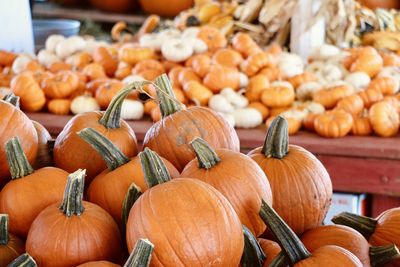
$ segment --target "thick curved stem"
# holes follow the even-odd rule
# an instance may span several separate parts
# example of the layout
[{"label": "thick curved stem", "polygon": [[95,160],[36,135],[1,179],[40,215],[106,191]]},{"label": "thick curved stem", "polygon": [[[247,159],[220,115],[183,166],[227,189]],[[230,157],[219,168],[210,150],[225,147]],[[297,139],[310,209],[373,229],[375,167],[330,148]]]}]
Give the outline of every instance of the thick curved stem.
[{"label": "thick curved stem", "polygon": [[159,98],[159,105],[161,113],[163,118],[176,112],[182,110],[182,106],[175,97],[174,93],[172,89],[172,86],[166,74],[163,74],[158,77],[155,80],[156,89],[158,98]]},{"label": "thick curved stem", "polygon": [[133,250],[124,266],[125,267],[148,267],[150,264],[152,253],[154,249],[154,246],[149,240],[145,239],[139,239],[135,245],[134,250]]},{"label": "thick curved stem", "polygon": [[217,154],[206,141],[199,137],[196,137],[190,144],[195,152],[198,160],[199,166],[200,168],[209,169],[216,165],[221,161],[218,155]]},{"label": "thick curved stem", "polygon": [[400,254],[398,248],[393,244],[391,245],[375,247],[370,247],[369,253],[370,257],[371,266],[374,267],[384,266],[386,264],[394,261],[400,259]]},{"label": "thick curved stem", "polygon": [[122,207],[122,223],[123,227],[125,227],[128,219],[129,213],[133,205],[140,196],[141,196],[142,192],[140,187],[139,187],[134,183],[132,183],[125,196],[124,201]]},{"label": "thick curved stem", "polygon": [[289,266],[289,262],[287,258],[287,257],[283,251],[281,251],[273,260],[270,264],[269,267],[285,267]]},{"label": "thick curved stem", "polygon": [[109,170],[113,170],[129,162],[131,160],[123,154],[117,146],[116,146],[104,136],[97,131],[91,128],[86,128],[77,133],[82,139],[93,147],[99,154],[105,162]]},{"label": "thick curved stem", "polygon": [[7,267],[37,267],[37,265],[34,259],[27,253],[21,255],[11,262]]},{"label": "thick curved stem", "polygon": [[168,170],[158,154],[148,148],[145,148],[144,151],[139,153],[139,156],[146,183],[148,186],[150,188],[154,186],[171,180],[170,174],[169,174]]},{"label": "thick curved stem", "polygon": [[68,176],[67,182],[62,203],[59,209],[68,217],[75,215],[81,215],[84,211],[83,203],[84,183],[84,179],[86,174],[86,170],[80,169],[72,173]]},{"label": "thick curved stem", "polygon": [[377,224],[377,220],[367,217],[347,212],[343,212],[331,218],[333,223],[348,226],[358,231],[359,232],[368,240],[374,232]]},{"label": "thick curved stem", "polygon": [[5,148],[7,159],[12,179],[17,179],[31,174],[35,171],[34,170],[30,164],[26,157],[19,141],[18,137],[15,137],[11,139],[6,143]]},{"label": "thick curved stem", "polygon": [[246,226],[242,225],[243,232],[245,244],[244,242],[244,249],[241,260],[241,266],[244,267],[262,267],[266,257],[256,238]]},{"label": "thick curved stem", "polygon": [[135,83],[133,83],[128,85],[124,88],[115,96],[99,121],[100,124],[109,129],[113,129],[120,128],[121,114],[122,105],[124,100],[128,95],[130,93],[134,90],[138,88],[139,84]]},{"label": "thick curved stem", "polygon": [[263,200],[262,201],[260,215],[264,222],[272,232],[275,237],[278,241],[282,249],[286,254],[288,258],[293,265],[302,260],[310,257],[311,255],[299,238],[296,235],[289,227],[269,205]]},{"label": "thick curved stem", "polygon": [[270,126],[267,133],[262,150],[262,153],[267,157],[271,157],[281,159],[287,155],[289,151],[289,144],[288,125],[287,120],[280,116],[277,116],[273,121]]},{"label": "thick curved stem", "polygon": [[11,104],[17,108],[20,109],[20,97],[19,97],[12,93],[11,93],[7,95],[6,95],[3,97],[3,101],[5,101]]},{"label": "thick curved stem", "polygon": [[9,218],[7,214],[0,214],[0,245],[7,245],[9,240],[9,233],[8,229],[9,223]]}]

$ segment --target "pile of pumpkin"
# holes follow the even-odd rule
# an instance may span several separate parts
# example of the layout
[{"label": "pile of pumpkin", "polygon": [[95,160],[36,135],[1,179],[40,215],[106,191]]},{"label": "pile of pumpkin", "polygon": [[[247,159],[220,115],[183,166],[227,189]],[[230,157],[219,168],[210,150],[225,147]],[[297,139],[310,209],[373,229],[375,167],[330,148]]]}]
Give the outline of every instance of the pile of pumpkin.
[{"label": "pile of pumpkin", "polygon": [[197,106],[186,108],[174,97],[173,88],[166,75],[161,75],[151,85],[155,88],[162,118],[149,129],[144,140],[144,150],[139,153],[134,132],[120,116],[123,100],[134,91],[142,91],[146,82],[131,83],[116,95],[105,112],[93,111],[73,116],[52,145],[49,135],[42,126],[32,121],[18,108],[19,98],[11,94],[0,102],[0,175],[2,183],[0,194],[0,242],[0,266],[26,266],[118,266],[131,254],[125,266],[289,266],[391,266],[398,266],[400,238],[400,209],[396,208],[385,212],[376,219],[350,214],[340,214],[334,220],[339,225],[321,226],[331,202],[332,184],[327,171],[314,155],[302,148],[288,143],[288,125],[286,120],[279,116],[271,123],[264,145],[245,155],[239,152],[240,144],[234,128],[221,116],[209,108]]},{"label": "pile of pumpkin", "polygon": [[[88,111],[106,109],[115,95],[127,84],[137,81],[152,81],[163,73],[168,73],[176,97],[187,106],[207,106],[223,115],[236,128],[254,128],[264,123],[268,126],[278,114],[289,121],[289,134],[295,134],[303,127],[325,137],[341,137],[351,133],[355,135],[369,135],[373,133],[384,137],[397,135],[400,123],[399,117],[400,55],[380,52],[370,47],[364,47],[341,50],[334,46],[324,45],[315,49],[306,65],[298,55],[285,52],[278,46],[273,44],[265,49],[261,48],[250,36],[244,33],[236,33],[230,41],[215,28],[207,26],[187,28],[183,31],[171,28],[152,33],[160,18],[151,15],[136,36],[137,43],[118,43],[110,44],[80,37],[65,38],[57,35],[48,37],[45,49],[38,53],[37,58],[0,51],[0,86],[9,87],[12,92],[21,98],[21,108],[29,112],[42,110],[46,106],[49,111],[56,114],[77,114]],[[148,83],[142,93],[134,92],[124,101],[122,117],[126,119],[141,119],[145,113],[155,121],[161,120],[161,114],[155,99],[155,87]],[[126,26],[116,25],[112,33],[119,37]],[[148,99],[144,104],[139,99]]]}]

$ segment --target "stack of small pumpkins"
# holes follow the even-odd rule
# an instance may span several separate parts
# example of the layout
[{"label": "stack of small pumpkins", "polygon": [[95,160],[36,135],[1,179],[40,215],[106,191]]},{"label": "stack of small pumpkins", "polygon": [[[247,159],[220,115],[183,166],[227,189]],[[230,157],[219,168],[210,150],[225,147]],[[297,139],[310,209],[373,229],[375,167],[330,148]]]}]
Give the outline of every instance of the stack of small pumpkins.
[{"label": "stack of small pumpkins", "polygon": [[92,111],[73,116],[52,145],[45,128],[36,126],[18,107],[19,98],[10,94],[0,101],[0,174],[2,185],[0,195],[0,262],[2,267],[15,259],[10,266],[29,261],[31,265],[59,267],[80,266],[118,266],[127,259],[129,250],[133,255],[125,266],[264,266],[275,264],[310,266],[381,266],[398,258],[399,253],[395,245],[400,245],[399,221],[400,209],[393,209],[375,220],[360,217],[360,225],[346,214],[339,216],[338,223],[347,224],[349,220],[367,236],[372,245],[386,245],[372,248],[361,234],[345,226],[320,226],[331,203],[332,185],[327,171],[314,155],[301,147],[288,144],[288,125],[286,120],[279,116],[272,122],[263,146],[252,151],[247,155],[241,154],[239,140],[233,127],[221,116],[209,108],[197,106],[186,108],[174,97],[173,87],[165,74],[157,77],[153,83],[162,118],[150,128],[144,139],[144,150],[139,153],[134,132],[121,117],[121,108],[125,98],[145,85],[141,82],[134,82],[123,88],[112,100],[106,111]]}]

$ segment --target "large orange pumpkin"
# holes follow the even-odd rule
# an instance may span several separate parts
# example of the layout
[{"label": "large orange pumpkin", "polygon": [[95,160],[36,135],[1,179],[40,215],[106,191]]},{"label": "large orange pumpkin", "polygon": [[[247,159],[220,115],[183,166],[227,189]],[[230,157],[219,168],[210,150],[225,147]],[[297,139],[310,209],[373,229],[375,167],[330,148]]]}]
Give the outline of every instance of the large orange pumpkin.
[{"label": "large orange pumpkin", "polygon": [[10,228],[11,232],[23,238],[27,236],[30,226],[37,215],[45,208],[51,204],[61,199],[61,195],[64,189],[68,173],[60,169],[52,167],[47,167],[34,171],[25,156],[17,138],[12,138],[6,145],[7,159],[10,169],[12,180],[6,184],[0,193],[0,212],[9,214],[11,224]]},{"label": "large orange pumpkin", "polygon": [[[265,226],[258,214],[261,203],[261,198],[265,199],[269,204],[272,204],[272,194],[270,185],[262,169],[249,157],[238,152],[222,149],[213,150],[205,141],[200,138],[196,138],[190,143],[196,154],[197,158],[189,162],[181,173],[181,177],[189,177],[198,179],[211,185],[223,194],[232,205],[239,217],[241,221],[254,235],[259,236],[265,231]],[[241,162],[240,166],[237,162]],[[237,194],[240,190],[240,195]]]},{"label": "large orange pumpkin", "polygon": [[45,127],[41,124],[37,122],[32,120],[32,122],[36,130],[38,138],[38,150],[35,161],[33,165],[33,169],[37,169],[48,166],[52,166],[53,162],[52,157],[52,150],[54,145],[54,141],[51,136],[50,134]]},{"label": "large orange pumpkin", "polygon": [[126,122],[120,118],[121,108],[124,98],[133,90],[129,87],[120,92],[114,99],[107,110],[104,112],[95,111],[77,115],[70,120],[56,139],[54,147],[54,160],[55,166],[59,167],[69,172],[72,172],[80,168],[86,168],[87,174],[87,185],[98,174],[107,168],[105,163],[101,156],[88,144],[78,136],[77,132],[88,127],[92,128],[104,135],[128,157],[134,157],[137,153],[137,143],[135,134]]},{"label": "large orange pumpkin", "polygon": [[263,267],[269,267],[272,262],[277,255],[281,252],[281,248],[280,248],[279,244],[273,241],[261,238],[259,238],[258,241],[262,249],[265,254],[266,258],[263,264]]},{"label": "large orange pumpkin", "polygon": [[125,13],[133,9],[135,2],[136,1],[130,0],[89,0],[92,6],[100,10],[107,12],[112,12]]},{"label": "large orange pumpkin", "polygon": [[[139,158],[135,157],[131,159],[127,158],[118,148],[106,138],[95,130],[87,128],[78,133],[80,137],[84,139],[88,143],[99,153],[106,163],[108,168],[94,178],[87,191],[87,197],[89,201],[98,205],[107,211],[119,225],[121,225],[122,211],[122,207],[126,193],[133,182],[143,193],[147,188],[147,184],[145,183],[144,176],[140,163]],[[162,159],[172,177],[174,178],[179,177],[179,173],[173,165],[165,159]]]},{"label": "large orange pumpkin", "polygon": [[[329,175],[324,167],[318,159],[312,154],[301,147],[288,144],[288,126],[286,120],[279,115],[273,122],[268,131],[264,146],[252,150],[248,155],[259,164],[266,174],[271,185],[273,196],[273,204],[274,208],[293,230],[295,233],[300,234],[309,229],[319,226],[322,222],[330,205],[332,196],[332,186]],[[288,206],[297,207],[289,210]]]},{"label": "large orange pumpkin", "polygon": [[195,158],[195,154],[191,149],[189,143],[196,137],[200,137],[216,149],[225,148],[235,151],[239,151],[240,147],[238,137],[234,129],[230,126],[228,122],[215,112],[210,109],[202,107],[192,107],[184,110],[182,106],[174,97],[171,85],[165,74],[156,79],[155,83],[159,89],[157,93],[160,100],[160,107],[162,115],[162,120],[156,123],[149,129],[144,138],[144,146],[156,151],[159,155],[170,161],[179,171],[183,170],[184,166],[191,160]]},{"label": "large orange pumpkin", "polygon": [[400,9],[400,2],[397,0],[361,0],[361,3],[372,9],[378,8],[393,9]]},{"label": "large orange pumpkin", "polygon": [[[120,233],[117,225],[109,214],[97,205],[82,200],[83,197],[85,170],[77,170],[76,172],[69,175],[64,195],[62,201],[51,205],[44,209],[35,219],[29,231],[26,243],[26,250],[36,261],[39,266],[65,267],[78,265],[90,261],[107,260],[117,262],[120,260],[122,247]],[[49,242],[49,240],[57,240],[57,242]]]},{"label": "large orange pumpkin", "polygon": [[0,186],[5,183],[10,175],[9,168],[7,164],[5,148],[5,143],[9,140],[14,137],[18,137],[21,143],[24,152],[29,162],[32,163],[34,162],[37,154],[38,148],[38,138],[37,133],[33,124],[27,116],[20,110],[11,104],[4,101],[0,100],[0,112],[1,116],[0,123],[0,133],[1,131],[0,140]]},{"label": "large orange pumpkin", "polygon": [[[262,199],[262,206],[260,211],[260,215],[271,231],[281,246],[287,259],[291,266],[300,267],[318,267],[322,266],[335,267],[339,266],[354,267],[362,267],[363,265],[357,257],[349,251],[341,247],[333,245],[328,245],[322,246],[310,253],[306,247],[296,235],[271,207]],[[272,266],[276,266],[273,263]]]},{"label": "large orange pumpkin", "polygon": [[189,8],[194,4],[194,0],[163,0],[153,1],[143,0],[139,0],[139,2],[143,10],[147,13],[152,14],[156,14],[162,16],[172,17],[178,15],[180,12]]},{"label": "large orange pumpkin", "polygon": [[223,195],[211,186],[196,179],[179,178],[169,181],[169,175],[160,158],[152,151],[145,149],[145,151],[139,154],[147,183],[152,186],[135,202],[130,212],[127,227],[127,242],[129,251],[132,251],[134,245],[141,238],[147,238],[154,246],[154,251],[151,261],[151,266],[210,266],[214,265],[223,266],[238,266],[241,258],[244,245],[241,223],[232,207]]},{"label": "large orange pumpkin", "polygon": [[8,228],[9,226],[9,218],[7,214],[0,214],[0,266],[8,266],[8,264],[20,255],[25,252],[25,246],[24,242],[14,235],[10,233]]}]

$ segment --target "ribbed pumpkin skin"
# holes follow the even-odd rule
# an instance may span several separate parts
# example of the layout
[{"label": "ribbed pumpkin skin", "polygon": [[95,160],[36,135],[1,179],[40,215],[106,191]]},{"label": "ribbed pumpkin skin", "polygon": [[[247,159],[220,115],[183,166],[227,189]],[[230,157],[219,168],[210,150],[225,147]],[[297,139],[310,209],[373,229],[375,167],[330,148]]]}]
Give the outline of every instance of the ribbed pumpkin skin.
[{"label": "ribbed pumpkin skin", "polygon": [[359,259],[350,252],[340,247],[334,246],[324,246],[314,251],[312,256],[310,258],[306,259],[294,264],[295,267],[331,267],[361,267],[363,266]]},{"label": "ribbed pumpkin skin", "polygon": [[23,241],[22,241],[14,235],[10,233],[9,232],[9,237],[8,244],[6,245],[0,245],[0,267],[4,267],[8,265],[9,263],[20,255],[24,253],[25,249],[25,245]]},{"label": "ribbed pumpkin skin", "polygon": [[38,149],[38,139],[36,131],[32,123],[26,115],[20,110],[16,108],[12,105],[4,101],[0,101],[0,112],[1,116],[0,123],[0,189],[10,175],[9,169],[6,158],[5,148],[5,144],[13,137],[18,136],[20,143],[27,158],[30,163],[34,162]]},{"label": "ribbed pumpkin skin", "polygon": [[76,266],[79,267],[120,267],[120,265],[116,264],[106,261],[91,261],[93,262],[89,262]]},{"label": "ribbed pumpkin skin", "polygon": [[68,175],[64,170],[52,167],[44,167],[27,176],[13,180],[6,184],[2,191],[0,193],[0,213],[4,213],[9,215],[9,231],[21,237],[26,238],[27,235],[32,223],[38,214],[44,209],[53,203],[61,201]]},{"label": "ribbed pumpkin skin", "polygon": [[195,154],[189,144],[195,137],[200,137],[206,141],[209,145],[215,149],[224,148],[235,151],[240,151],[240,146],[239,139],[233,127],[230,126],[227,121],[215,112],[210,109],[202,107],[193,107],[175,113],[164,118],[152,126],[146,134],[144,139],[143,146],[149,148],[168,160],[181,172],[188,162],[195,158]]},{"label": "ribbed pumpkin skin", "polygon": [[258,241],[261,247],[267,258],[266,259],[263,264],[263,267],[268,267],[270,264],[274,259],[281,251],[279,244],[273,241],[261,238],[259,238]]},{"label": "ribbed pumpkin skin", "polygon": [[302,241],[309,251],[312,253],[317,249],[324,246],[331,245],[335,245],[343,248],[349,251],[355,255],[362,262],[363,266],[368,267],[370,266],[369,251],[369,246],[368,242],[360,233],[353,229],[349,227],[340,225],[327,225],[325,226],[320,226],[316,228],[310,230],[304,233],[301,238]]},{"label": "ribbed pumpkin skin", "polygon": [[151,266],[175,267],[180,266],[202,267],[207,266],[239,266],[244,244],[242,230],[240,221],[229,202],[215,189],[209,185],[196,179],[178,178],[156,186],[145,192],[135,203],[130,212],[127,227],[127,245],[130,252],[139,238],[148,238],[155,246],[151,261]]},{"label": "ribbed pumpkin skin", "polygon": [[369,239],[370,244],[374,246],[378,246],[389,245],[394,243],[396,246],[400,247],[400,206],[399,208],[395,208],[388,210],[384,212],[377,218],[378,222],[376,226],[375,231]]},{"label": "ribbed pumpkin skin", "polygon": [[268,204],[272,204],[272,192],[268,180],[263,171],[252,159],[247,156],[240,153],[224,149],[215,150],[221,161],[217,164],[209,169],[199,168],[197,158],[189,162],[181,174],[182,177],[189,177],[198,179],[211,185],[224,195],[234,208],[242,223],[256,236],[260,235],[265,231],[266,226],[259,215],[259,211],[261,207],[261,199],[264,199]]},{"label": "ribbed pumpkin skin", "polygon": [[67,267],[74,266],[91,261],[107,260],[112,261],[118,261],[121,254],[121,241],[118,227],[110,215],[97,205],[84,201],[82,202],[85,209],[82,215],[78,216],[74,215],[70,217],[65,216],[59,209],[60,203],[49,206],[40,213],[33,223],[28,235],[26,243],[26,250],[36,261],[39,267]]},{"label": "ribbed pumpkin skin", "polygon": [[36,130],[38,138],[38,149],[34,165],[33,166],[34,169],[38,169],[44,167],[53,165],[52,164],[52,155],[49,150],[48,141],[52,139],[50,134],[45,127],[41,124],[35,121],[32,121],[33,124]]},{"label": "ribbed pumpkin skin", "polygon": [[332,185],[329,175],[319,160],[309,152],[299,146],[289,145],[289,153],[282,159],[273,158],[273,157],[268,158],[261,152],[261,148],[257,148],[248,154],[263,170],[267,176],[271,186],[273,195],[273,207],[294,232],[299,235],[308,230],[321,225],[324,218],[331,203],[332,193]]},{"label": "ribbed pumpkin skin", "polygon": [[106,137],[124,153],[128,157],[134,157],[137,153],[137,143],[135,135],[133,131],[125,121],[121,120],[121,128],[117,129],[108,129],[99,123],[99,121],[103,114],[103,112],[88,112],[74,117],[70,120],[56,139],[54,150],[54,162],[56,166],[72,173],[78,169],[86,169],[86,174],[85,183],[87,186],[95,176],[107,168],[105,162],[97,152],[87,143],[76,134],[85,128],[89,127],[94,129]]},{"label": "ribbed pumpkin skin", "polygon": [[[142,193],[147,189],[147,185],[144,179],[144,175],[141,166],[140,161],[138,157],[134,157],[129,163],[125,164],[110,172],[108,169],[99,174],[92,182],[89,187],[87,193],[88,202],[89,201],[98,205],[107,211],[119,225],[121,224],[122,206],[125,196],[130,186],[133,182],[142,189]],[[179,177],[179,173],[171,163],[164,159],[163,160],[172,178]]]}]

